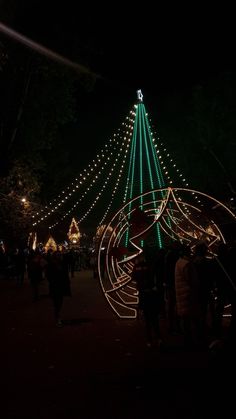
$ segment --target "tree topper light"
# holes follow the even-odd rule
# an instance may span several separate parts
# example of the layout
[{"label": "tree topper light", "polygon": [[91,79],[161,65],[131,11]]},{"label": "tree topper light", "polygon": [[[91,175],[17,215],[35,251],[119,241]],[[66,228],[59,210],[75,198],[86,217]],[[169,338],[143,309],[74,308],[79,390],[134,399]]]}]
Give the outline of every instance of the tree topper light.
[{"label": "tree topper light", "polygon": [[141,90],[137,90],[137,97],[140,102],[144,101],[143,100],[143,95]]}]

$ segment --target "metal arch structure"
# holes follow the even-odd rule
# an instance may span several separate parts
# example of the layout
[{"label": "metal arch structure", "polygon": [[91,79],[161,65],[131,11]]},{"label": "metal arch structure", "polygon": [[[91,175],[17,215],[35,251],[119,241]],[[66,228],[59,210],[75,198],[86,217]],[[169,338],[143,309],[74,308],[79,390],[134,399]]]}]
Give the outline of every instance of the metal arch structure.
[{"label": "metal arch structure", "polygon": [[[236,222],[236,216],[230,209],[221,202],[205,193],[189,189],[170,187],[152,190],[137,196],[121,207],[111,219],[104,229],[98,248],[98,272],[100,284],[105,297],[112,310],[121,318],[137,318],[138,293],[131,277],[134,261],[137,255],[143,251],[140,245],[140,241],[143,237],[151,239],[157,223],[166,239],[166,243],[176,240],[193,246],[200,240],[205,240],[213,255],[219,244],[227,241],[221,227],[221,218],[227,219],[231,222]],[[132,216],[135,210],[141,208],[145,215],[147,222],[136,228],[132,228]],[[125,247],[126,235],[129,229],[129,246]],[[196,196],[200,204],[196,207]]]}]

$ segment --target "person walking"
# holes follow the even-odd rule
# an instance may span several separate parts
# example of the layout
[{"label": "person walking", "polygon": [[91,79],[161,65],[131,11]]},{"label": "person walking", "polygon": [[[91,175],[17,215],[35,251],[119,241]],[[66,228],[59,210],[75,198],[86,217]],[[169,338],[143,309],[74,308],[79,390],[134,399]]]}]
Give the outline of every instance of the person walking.
[{"label": "person walking", "polygon": [[160,297],[159,299],[157,284],[155,284],[155,277],[153,268],[150,263],[147,262],[146,256],[142,253],[136,258],[132,273],[132,279],[136,284],[138,292],[139,298],[139,308],[143,314],[144,318],[146,332],[147,346],[150,347],[156,343],[159,349],[162,344],[159,321],[160,309]]},{"label": "person walking", "polygon": [[182,328],[184,337],[184,344],[186,349],[190,349],[197,345],[197,326],[200,314],[199,301],[199,292],[198,279],[196,269],[191,259],[191,250],[189,246],[182,244],[180,252],[180,256],[175,265],[175,281],[177,314],[180,318]]},{"label": "person walking", "polygon": [[43,273],[46,266],[46,261],[44,257],[38,248],[36,248],[34,252],[34,250],[30,253],[27,265],[28,276],[31,284],[33,296],[33,301],[35,302],[39,300],[39,288],[40,284],[43,279]]},{"label": "person walking", "polygon": [[61,319],[61,313],[63,302],[65,296],[71,296],[71,289],[70,285],[69,272],[68,259],[66,258],[64,253],[57,251],[53,252],[49,252],[47,256],[47,263],[46,274],[49,285],[49,296],[51,297],[53,304],[55,322],[57,327],[62,327],[63,323]]}]

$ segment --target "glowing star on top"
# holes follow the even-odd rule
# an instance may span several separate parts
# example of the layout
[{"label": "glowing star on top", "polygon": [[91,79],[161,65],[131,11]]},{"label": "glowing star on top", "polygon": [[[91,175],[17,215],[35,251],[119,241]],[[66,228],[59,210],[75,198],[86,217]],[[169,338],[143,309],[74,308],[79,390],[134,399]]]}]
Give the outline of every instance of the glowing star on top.
[{"label": "glowing star on top", "polygon": [[139,102],[143,102],[143,95],[141,90],[137,90],[137,97]]}]

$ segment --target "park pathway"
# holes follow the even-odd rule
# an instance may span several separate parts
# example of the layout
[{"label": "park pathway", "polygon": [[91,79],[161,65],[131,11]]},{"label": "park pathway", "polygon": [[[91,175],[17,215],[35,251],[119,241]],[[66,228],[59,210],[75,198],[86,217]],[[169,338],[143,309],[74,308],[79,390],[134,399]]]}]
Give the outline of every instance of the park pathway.
[{"label": "park pathway", "polygon": [[94,279],[91,271],[76,272],[71,281],[72,296],[65,298],[62,316],[65,327],[57,328],[54,323],[52,306],[48,293],[47,281],[42,281],[39,301],[33,303],[29,284],[26,278],[23,288],[18,288],[14,280],[0,280],[1,334],[1,343],[0,348],[2,392],[2,418],[47,419],[66,419],[75,418],[86,419],[109,418],[114,419],[187,417],[192,418],[200,411],[201,401],[205,404],[207,382],[203,380],[201,387],[197,389],[197,382],[193,379],[181,382],[183,377],[199,375],[199,368],[205,376],[212,366],[208,352],[183,352],[181,337],[167,337],[165,319],[161,325],[167,348],[163,353],[146,347],[142,320],[129,320],[117,318],[106,302],[97,279]]}]

